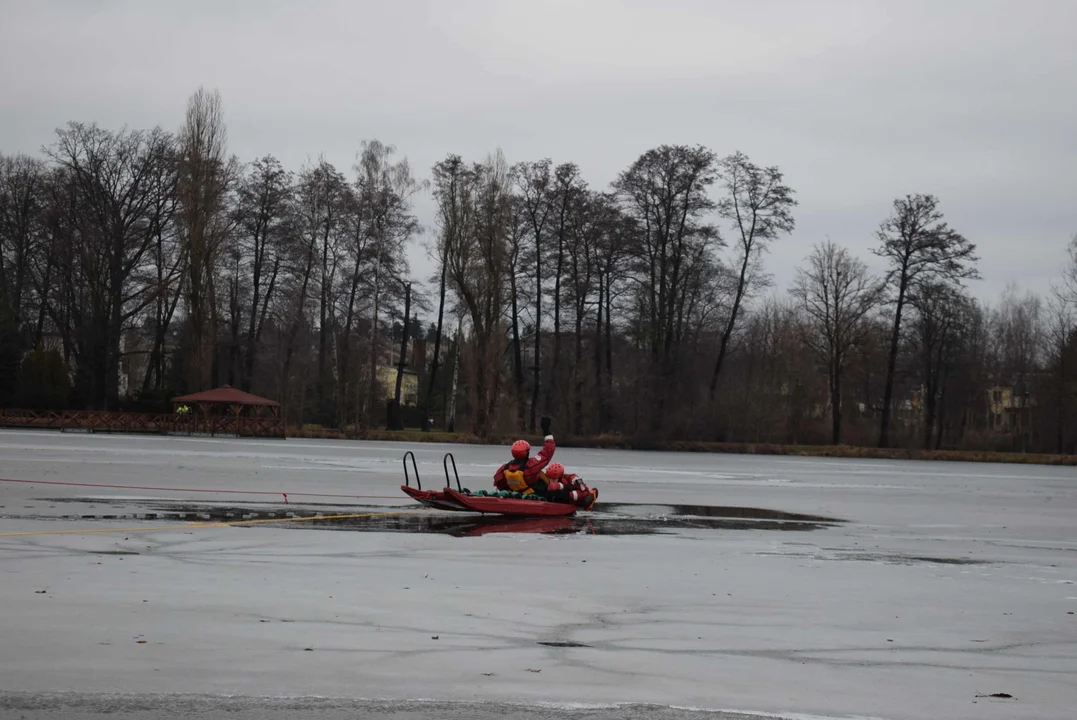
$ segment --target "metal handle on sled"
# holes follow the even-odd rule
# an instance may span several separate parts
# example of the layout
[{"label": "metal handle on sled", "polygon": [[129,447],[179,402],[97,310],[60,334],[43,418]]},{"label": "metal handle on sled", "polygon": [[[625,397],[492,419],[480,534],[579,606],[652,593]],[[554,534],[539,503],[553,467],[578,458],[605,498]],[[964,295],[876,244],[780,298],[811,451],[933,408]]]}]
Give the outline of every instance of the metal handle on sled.
[{"label": "metal handle on sled", "polygon": [[451,487],[451,480],[449,474],[448,464],[451,459],[453,472],[455,477],[458,491],[463,492],[454,458],[452,453],[447,453],[443,459],[443,466],[445,471],[446,481],[446,487]]},{"label": "metal handle on sled", "polygon": [[412,465],[416,480],[416,485],[417,489],[422,490],[415,457],[412,451],[409,451],[404,454],[403,462],[405,477],[405,484],[410,487],[410,480],[407,461],[409,456],[411,457]]}]

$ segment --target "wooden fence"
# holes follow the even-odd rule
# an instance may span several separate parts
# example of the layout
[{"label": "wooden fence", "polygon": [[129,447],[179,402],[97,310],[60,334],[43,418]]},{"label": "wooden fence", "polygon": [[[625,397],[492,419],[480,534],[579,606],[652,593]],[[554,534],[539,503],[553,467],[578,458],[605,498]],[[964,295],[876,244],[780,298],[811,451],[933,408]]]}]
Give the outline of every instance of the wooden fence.
[{"label": "wooden fence", "polygon": [[232,414],[208,414],[192,413],[184,415],[97,411],[42,411],[0,408],[0,427],[55,429],[63,431],[173,434],[248,437],[285,437],[284,425],[280,417],[239,416]]}]

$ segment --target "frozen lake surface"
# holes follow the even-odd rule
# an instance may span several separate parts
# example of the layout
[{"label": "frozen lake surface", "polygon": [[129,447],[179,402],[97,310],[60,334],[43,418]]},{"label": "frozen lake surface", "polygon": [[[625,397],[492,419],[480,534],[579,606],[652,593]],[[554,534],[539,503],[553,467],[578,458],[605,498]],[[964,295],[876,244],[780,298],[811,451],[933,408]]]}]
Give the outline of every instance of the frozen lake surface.
[{"label": "frozen lake surface", "polygon": [[[711,718],[751,716],[909,718],[1073,718],[1077,713],[1077,476],[1075,468],[560,449],[556,458],[600,489],[600,506],[568,526],[541,529],[470,520],[423,509],[400,493],[402,453],[414,450],[425,484],[442,485],[442,456],[453,451],[465,487],[487,488],[504,448],[301,440],[232,440],[0,431],[0,717],[50,718],[221,717],[238,718]],[[349,517],[281,523],[287,512]]]}]

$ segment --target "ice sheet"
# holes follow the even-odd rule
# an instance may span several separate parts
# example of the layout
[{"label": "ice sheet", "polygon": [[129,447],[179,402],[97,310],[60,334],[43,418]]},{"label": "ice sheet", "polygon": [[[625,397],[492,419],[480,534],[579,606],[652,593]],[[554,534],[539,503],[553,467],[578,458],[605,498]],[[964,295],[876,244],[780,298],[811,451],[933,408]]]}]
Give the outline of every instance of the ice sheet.
[{"label": "ice sheet", "polygon": [[[600,488],[602,502],[747,506],[843,518],[849,523],[810,532],[684,530],[644,536],[494,534],[476,538],[284,528],[279,526],[205,527],[175,523],[57,519],[109,498],[144,507],[147,497],[207,503],[237,498],[214,494],[0,483],[0,534],[134,527],[132,533],[48,534],[0,537],[0,704],[54,692],[134,694],[146,698],[182,693],[249,697],[250,709],[281,695],[392,703],[423,697],[439,703],[526,703],[498,717],[608,713],[593,717],[625,717],[627,710],[569,707],[629,703],[781,714],[890,718],[1072,718],[1077,696],[1077,557],[1077,479],[1071,468],[884,461],[852,461],[561,449],[556,458]],[[0,477],[68,482],[372,496],[336,502],[411,507],[399,491],[402,452],[415,450],[425,482],[438,484],[443,453],[453,451],[465,485],[484,488],[504,449],[299,440],[258,441],[76,435],[0,431]],[[466,712],[467,705],[439,705],[436,717]],[[242,502],[279,504],[280,498],[252,496]],[[999,692],[1015,695],[1010,701],[976,696]]]}]

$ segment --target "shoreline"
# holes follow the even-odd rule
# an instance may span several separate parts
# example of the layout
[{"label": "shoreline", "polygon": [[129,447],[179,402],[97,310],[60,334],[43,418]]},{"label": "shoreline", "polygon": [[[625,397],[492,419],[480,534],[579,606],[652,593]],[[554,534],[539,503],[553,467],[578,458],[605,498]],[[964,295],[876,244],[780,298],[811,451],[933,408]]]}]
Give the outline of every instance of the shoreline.
[{"label": "shoreline", "polygon": [[[557,437],[557,446],[567,448],[629,450],[651,452],[676,452],[865,459],[895,459],[952,462],[970,462],[1060,466],[1077,466],[1077,455],[961,450],[926,450],[835,445],[786,445],[770,443],[724,442],[670,440],[653,440],[616,436],[566,437]],[[516,437],[481,438],[466,433],[372,430],[347,433],[333,430],[290,428],[287,437],[338,440],[360,440],[384,442],[413,442],[500,446],[510,444]],[[524,434],[533,444],[541,439]]]},{"label": "shoreline", "polygon": [[[1069,455],[968,450],[929,450],[842,445],[786,445],[774,443],[727,442],[676,440],[657,440],[608,435],[576,437],[558,436],[557,447],[584,449],[599,449],[653,452],[731,454],[852,459],[884,459],[1052,466],[1077,466],[1077,455]],[[521,436],[510,436],[483,438],[467,433],[451,433],[440,431],[423,432],[417,429],[400,431],[370,430],[347,432],[321,428],[293,428],[287,430],[286,437],[249,436],[253,438],[286,440],[292,438],[410,443],[434,443],[495,446],[509,445]],[[199,433],[148,433],[101,430],[77,430],[43,427],[0,425],[0,429],[13,431],[28,430],[80,434],[117,434],[202,437]],[[523,437],[534,445],[541,444],[541,437],[524,433]],[[212,436],[207,433],[204,437],[240,437],[224,434]]]}]

